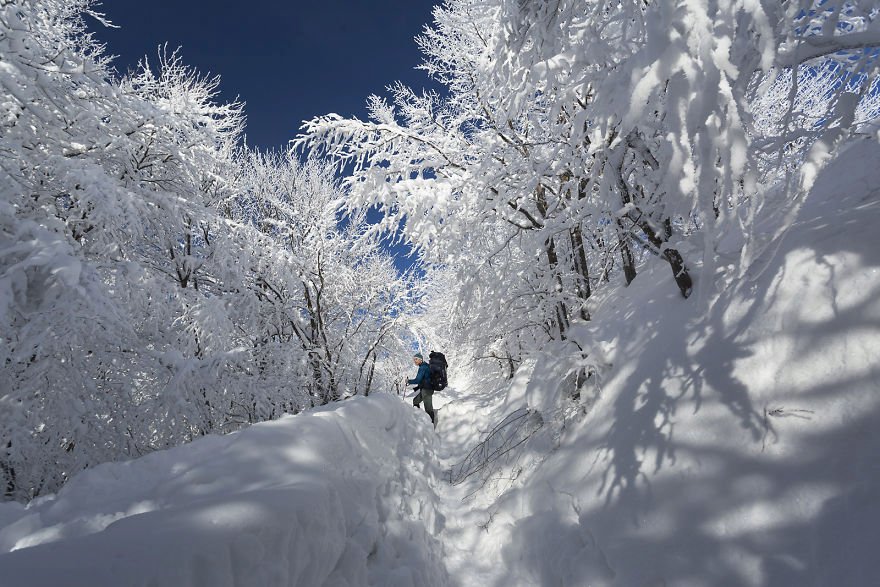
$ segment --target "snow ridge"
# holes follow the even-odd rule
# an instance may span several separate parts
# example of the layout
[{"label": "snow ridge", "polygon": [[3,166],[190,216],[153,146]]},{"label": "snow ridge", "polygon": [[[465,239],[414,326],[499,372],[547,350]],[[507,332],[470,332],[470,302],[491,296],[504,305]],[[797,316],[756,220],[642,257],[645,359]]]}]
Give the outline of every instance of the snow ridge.
[{"label": "snow ridge", "polygon": [[38,499],[26,507],[12,503],[0,504],[0,583],[3,587],[78,586],[166,586],[186,587],[395,585],[401,587],[447,585],[441,545],[434,536],[444,525],[431,484],[438,474],[432,456],[434,439],[430,424],[393,396],[380,394],[253,426],[238,433],[201,438],[193,443],[127,462],[105,464],[76,476],[57,494]]}]

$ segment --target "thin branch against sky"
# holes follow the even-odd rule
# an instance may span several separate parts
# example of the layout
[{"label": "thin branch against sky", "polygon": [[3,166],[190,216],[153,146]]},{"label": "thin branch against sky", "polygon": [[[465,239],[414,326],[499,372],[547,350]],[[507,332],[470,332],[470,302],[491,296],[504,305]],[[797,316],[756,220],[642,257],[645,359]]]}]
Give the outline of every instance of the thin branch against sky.
[{"label": "thin branch against sky", "polygon": [[221,75],[221,99],[246,101],[248,143],[255,147],[281,149],[295,136],[302,121],[331,111],[346,116],[366,117],[366,99],[371,94],[383,94],[386,87],[398,80],[415,88],[436,87],[424,72],[413,69],[422,61],[415,38],[432,19],[433,0],[386,0],[362,4],[335,0],[320,2],[262,2],[256,10],[243,10],[241,3],[230,0],[155,0],[150,3],[107,1],[98,7],[117,28],[107,28],[94,19],[91,24],[96,37],[107,44],[108,53],[118,56],[114,63],[121,74],[134,67],[146,55],[155,61],[158,46],[167,44],[171,50],[180,46],[184,62],[204,73]]}]

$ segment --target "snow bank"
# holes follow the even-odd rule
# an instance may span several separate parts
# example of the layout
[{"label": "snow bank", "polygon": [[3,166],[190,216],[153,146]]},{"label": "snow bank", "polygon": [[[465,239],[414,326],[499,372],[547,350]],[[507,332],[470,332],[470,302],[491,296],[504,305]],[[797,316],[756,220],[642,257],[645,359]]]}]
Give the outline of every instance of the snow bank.
[{"label": "snow bank", "polygon": [[368,585],[397,586],[443,585],[449,582],[441,559],[442,547],[432,536],[445,524],[431,486],[435,473],[433,454],[434,434],[424,414],[388,395],[375,395],[253,426],[236,434],[206,437],[186,445],[128,462],[105,464],[76,476],[56,495],[38,499],[25,508],[17,504],[1,504],[0,519],[0,585],[11,587],[173,586],[178,587]]},{"label": "snow bank", "polygon": [[[593,313],[599,318],[575,335],[585,348],[602,349],[596,358],[602,372],[598,395],[582,394],[580,419],[549,423],[519,450],[516,462],[499,473],[505,483],[460,488],[459,497],[473,494],[472,509],[451,520],[443,535],[448,544],[475,544],[468,552],[451,552],[449,566],[465,585],[716,586],[880,585],[880,569],[874,553],[880,538],[880,226],[880,145],[864,140],[820,174],[792,230],[756,261],[744,280],[716,294],[712,276],[703,276],[697,297],[683,301],[659,261],[656,276],[647,270]],[[568,373],[561,349],[552,349],[546,362],[529,367],[529,381],[515,380],[509,393],[487,408],[488,398],[464,397],[441,408],[447,421],[483,418],[470,426],[486,431],[514,408],[527,405],[556,414],[568,403],[559,381]]]},{"label": "snow bank", "polygon": [[[28,505],[0,504],[0,587],[41,586],[444,585],[450,582],[485,587],[527,585],[602,586],[880,585],[880,567],[873,559],[880,535],[880,236],[880,145],[866,140],[825,168],[791,230],[757,259],[743,280],[726,287],[721,277],[703,275],[691,300],[682,300],[663,265],[643,272],[629,287],[610,294],[594,322],[573,327],[571,336],[591,352],[586,362],[577,365],[573,343],[546,349],[547,359],[526,364],[504,388],[474,377],[468,393],[450,401],[460,384],[434,396],[439,415],[437,447],[447,468],[460,461],[510,413],[528,408],[541,417],[512,419],[529,428],[521,435],[494,432],[496,438],[513,439],[503,462],[435,495],[434,436],[425,414],[390,396],[359,398],[222,437],[210,437],[131,462],[101,465],[76,477],[59,493]],[[575,390],[573,376],[582,371],[593,376]]]}]

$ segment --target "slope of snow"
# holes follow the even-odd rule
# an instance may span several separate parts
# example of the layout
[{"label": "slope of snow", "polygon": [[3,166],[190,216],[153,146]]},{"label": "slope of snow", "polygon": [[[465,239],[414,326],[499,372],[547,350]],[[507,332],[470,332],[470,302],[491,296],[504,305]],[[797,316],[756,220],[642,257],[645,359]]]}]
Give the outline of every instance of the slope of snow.
[{"label": "slope of snow", "polygon": [[[726,286],[723,271],[735,267],[735,250],[713,278],[701,278],[694,298],[682,300],[663,265],[644,270],[631,286],[606,297],[593,322],[577,326],[571,335],[590,355],[581,365],[575,345],[562,342],[520,368],[512,382],[490,381],[476,373],[434,397],[440,420],[435,437],[424,413],[388,395],[359,398],[222,437],[208,437],[130,462],[103,465],[75,477],[58,493],[27,505],[0,504],[0,586],[71,586],[466,585],[496,587],[536,585],[591,586],[880,585],[880,566],[872,559],[880,537],[880,186],[880,147],[872,140],[855,145],[821,174],[791,230],[763,254],[742,280]],[[576,389],[572,373],[582,366],[594,374]],[[480,463],[480,449],[499,457]]]},{"label": "slope of snow", "polygon": [[56,495],[38,499],[25,508],[17,504],[0,504],[0,585],[5,587],[192,586],[356,585],[411,586],[444,585],[448,581],[441,557],[442,547],[433,536],[444,526],[431,485],[434,479],[433,432],[426,417],[392,396],[380,394],[253,426],[234,435],[204,437],[188,445],[155,453],[131,462],[105,464],[76,476]]},{"label": "slope of snow", "polygon": [[541,413],[545,424],[525,442],[494,464],[492,475],[474,475],[447,493],[445,539],[450,571],[464,585],[716,586],[725,585],[880,585],[880,568],[874,553],[880,541],[880,169],[880,147],[871,139],[857,144],[823,172],[790,231],[762,255],[743,280],[721,290],[704,276],[693,299],[681,300],[662,265],[647,271],[593,313],[598,318],[573,336],[592,353],[588,362],[597,373],[581,387],[579,400],[566,399],[573,389],[570,373],[577,365],[573,346],[547,349],[545,359],[522,369],[507,389],[477,389],[442,406],[439,448],[449,468],[465,457],[460,444],[469,434],[471,446],[505,416],[526,405]]}]

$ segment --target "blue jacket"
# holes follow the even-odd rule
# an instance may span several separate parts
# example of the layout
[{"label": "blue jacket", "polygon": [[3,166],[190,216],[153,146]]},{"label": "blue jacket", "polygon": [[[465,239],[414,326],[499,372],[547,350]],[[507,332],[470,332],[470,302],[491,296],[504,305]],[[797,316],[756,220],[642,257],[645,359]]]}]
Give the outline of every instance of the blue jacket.
[{"label": "blue jacket", "polygon": [[430,369],[428,363],[423,361],[419,367],[416,379],[408,380],[408,384],[415,385],[420,389],[430,389]]}]

